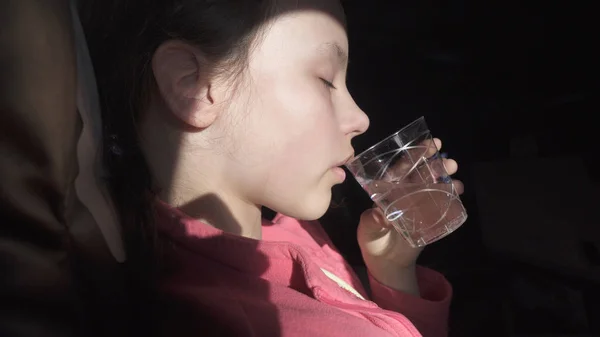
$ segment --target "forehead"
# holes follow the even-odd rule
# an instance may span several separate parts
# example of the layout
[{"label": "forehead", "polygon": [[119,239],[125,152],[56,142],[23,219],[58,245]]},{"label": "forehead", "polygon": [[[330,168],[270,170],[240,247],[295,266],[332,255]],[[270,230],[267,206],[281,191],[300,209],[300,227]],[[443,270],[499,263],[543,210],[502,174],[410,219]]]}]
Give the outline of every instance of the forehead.
[{"label": "forehead", "polygon": [[348,42],[344,23],[337,17],[326,11],[310,9],[299,9],[281,14],[265,26],[264,34],[254,51],[256,57],[266,57],[281,64],[285,59],[311,59],[319,55],[333,58],[341,62],[346,62],[348,50]]}]

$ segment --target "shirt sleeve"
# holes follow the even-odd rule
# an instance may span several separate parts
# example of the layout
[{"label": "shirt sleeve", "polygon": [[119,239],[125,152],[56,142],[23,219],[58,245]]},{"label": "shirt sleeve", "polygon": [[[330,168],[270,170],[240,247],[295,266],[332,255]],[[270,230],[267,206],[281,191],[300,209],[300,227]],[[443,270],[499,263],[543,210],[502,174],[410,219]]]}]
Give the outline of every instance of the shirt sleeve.
[{"label": "shirt sleeve", "polygon": [[450,284],[442,274],[424,267],[417,267],[417,276],[421,297],[416,296],[392,289],[382,284],[369,274],[369,281],[371,289],[371,299],[383,309],[399,312],[405,316],[414,324],[424,337],[447,337],[449,308],[452,295],[452,288]]}]

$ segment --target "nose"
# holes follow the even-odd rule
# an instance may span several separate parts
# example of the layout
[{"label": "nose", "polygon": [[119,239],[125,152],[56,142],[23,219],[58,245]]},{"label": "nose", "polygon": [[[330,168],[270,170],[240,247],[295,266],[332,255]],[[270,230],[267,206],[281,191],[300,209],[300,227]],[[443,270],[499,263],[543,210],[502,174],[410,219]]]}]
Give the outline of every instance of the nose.
[{"label": "nose", "polygon": [[348,99],[346,100],[346,104],[342,104],[340,113],[341,115],[341,126],[342,132],[350,137],[350,139],[366,132],[369,126],[370,122],[368,117],[364,111],[358,106],[350,94],[348,92]]}]

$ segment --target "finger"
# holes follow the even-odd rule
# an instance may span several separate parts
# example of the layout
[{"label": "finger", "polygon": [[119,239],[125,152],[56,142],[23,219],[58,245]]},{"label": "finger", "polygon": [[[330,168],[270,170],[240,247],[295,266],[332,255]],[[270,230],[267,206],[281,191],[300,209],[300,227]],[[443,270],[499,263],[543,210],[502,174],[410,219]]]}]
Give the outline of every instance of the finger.
[{"label": "finger", "polygon": [[367,210],[362,213],[360,219],[360,224],[371,231],[380,231],[389,229],[390,225],[388,221],[386,221],[385,217],[382,210],[378,207],[374,207]]},{"label": "finger", "polygon": [[426,147],[426,151],[424,155],[424,157],[428,158],[433,156],[440,150],[442,145],[442,141],[438,138],[433,138],[433,140],[429,140],[429,139],[422,142],[421,145]]},{"label": "finger", "polygon": [[435,138],[433,139],[436,149],[439,150],[442,148],[442,142],[439,138]]},{"label": "finger", "polygon": [[443,164],[447,173],[450,175],[452,175],[456,173],[458,169],[458,165],[456,161],[452,159],[443,159]]},{"label": "finger", "polygon": [[455,191],[458,192],[456,193],[460,195],[464,193],[464,184],[459,180],[454,180],[452,181]]}]

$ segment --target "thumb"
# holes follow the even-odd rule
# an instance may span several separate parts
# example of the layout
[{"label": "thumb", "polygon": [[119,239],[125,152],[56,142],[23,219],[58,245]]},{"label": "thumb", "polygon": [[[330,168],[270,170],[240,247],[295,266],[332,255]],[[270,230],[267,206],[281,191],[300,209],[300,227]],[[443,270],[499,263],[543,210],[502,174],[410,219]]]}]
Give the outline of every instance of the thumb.
[{"label": "thumb", "polygon": [[381,209],[377,207],[374,207],[363,212],[360,218],[359,227],[359,231],[370,236],[376,236],[385,235],[391,228],[391,224],[386,220],[384,215]]},{"label": "thumb", "polygon": [[381,256],[386,254],[393,245],[391,243],[394,239],[392,227],[386,220],[382,211],[378,208],[371,208],[362,213],[357,231],[357,239],[364,258],[371,256]]}]

